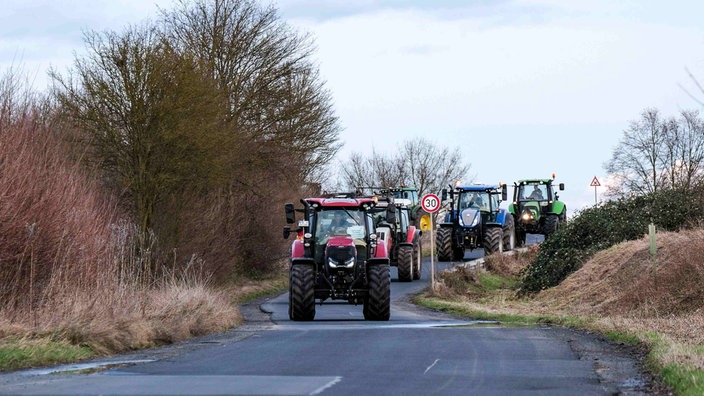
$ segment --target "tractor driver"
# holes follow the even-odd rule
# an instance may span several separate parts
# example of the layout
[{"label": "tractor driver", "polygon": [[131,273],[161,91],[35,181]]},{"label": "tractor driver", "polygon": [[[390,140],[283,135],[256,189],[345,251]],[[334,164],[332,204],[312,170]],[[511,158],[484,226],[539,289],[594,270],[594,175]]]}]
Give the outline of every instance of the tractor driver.
[{"label": "tractor driver", "polygon": [[476,193],[474,193],[470,201],[469,206],[478,208],[482,206],[483,203],[482,200],[481,196]]},{"label": "tractor driver", "polygon": [[538,185],[534,185],[534,189],[528,197],[528,199],[533,200],[543,200],[543,195]]},{"label": "tractor driver", "polygon": [[347,227],[348,225],[347,219],[343,217],[342,213],[338,211],[334,212],[334,217],[330,225],[330,229],[333,230],[339,227]]}]

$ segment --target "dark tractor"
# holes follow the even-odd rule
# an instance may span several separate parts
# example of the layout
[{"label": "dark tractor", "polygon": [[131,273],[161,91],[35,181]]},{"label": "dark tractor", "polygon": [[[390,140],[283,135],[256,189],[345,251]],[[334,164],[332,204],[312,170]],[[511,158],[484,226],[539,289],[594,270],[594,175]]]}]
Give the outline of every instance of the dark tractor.
[{"label": "dark tractor", "polygon": [[398,187],[383,188],[379,191],[379,195],[392,197],[395,200],[396,204],[405,204],[408,209],[410,215],[410,219],[413,225],[418,229],[424,231],[429,230],[430,224],[430,215],[421,208],[418,190],[415,188],[402,185]]},{"label": "dark tractor", "polygon": [[[390,273],[386,247],[382,241],[377,240],[371,211],[377,203],[371,198],[307,198],[301,200],[303,209],[295,209],[293,204],[285,204],[286,220],[288,224],[296,223],[295,212],[303,212],[303,219],[297,222],[296,239],[292,244],[289,285],[289,318],[296,321],[309,321],[314,319],[316,299],[322,304],[326,300],[344,300],[351,304],[362,304],[364,318],[368,320],[390,320]],[[288,238],[292,231],[289,225],[284,230],[284,238]]]},{"label": "dark tractor", "polygon": [[372,211],[378,239],[383,242],[387,249],[387,254],[390,260],[390,265],[397,267],[399,281],[407,282],[421,278],[422,264],[422,254],[421,237],[422,233],[411,221],[411,209],[403,199],[395,199],[390,196],[378,198],[377,206]]},{"label": "dark tractor", "polygon": [[[506,200],[507,192],[505,185],[459,185],[449,189],[449,208],[443,222],[439,224],[436,238],[438,261],[460,260],[464,258],[465,249],[473,250],[479,248],[483,248],[486,255],[513,249],[515,244],[514,222],[508,211],[499,207],[501,201]],[[442,189],[442,202],[446,201],[448,197],[448,190]]]},{"label": "dark tractor", "polygon": [[[560,201],[553,182],[556,175],[552,174],[552,179],[532,179],[520,180],[514,183],[514,193],[513,202],[509,205],[509,209],[515,221],[516,238],[518,246],[524,246],[527,233],[549,235],[555,232],[560,226],[566,222],[566,206],[564,202]],[[558,187],[560,191],[564,191],[564,183],[560,183]]]}]

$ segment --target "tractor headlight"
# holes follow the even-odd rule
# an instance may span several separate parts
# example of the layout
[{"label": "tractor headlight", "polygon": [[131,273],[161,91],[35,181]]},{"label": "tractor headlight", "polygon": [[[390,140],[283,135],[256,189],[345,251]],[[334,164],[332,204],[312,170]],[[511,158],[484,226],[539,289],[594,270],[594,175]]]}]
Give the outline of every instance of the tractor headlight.
[{"label": "tractor headlight", "polygon": [[350,268],[354,267],[356,259],[356,250],[354,246],[339,246],[335,247],[328,247],[328,255],[327,262],[330,268]]},{"label": "tractor headlight", "polygon": [[353,257],[348,259],[348,260],[341,262],[339,262],[331,257],[328,259],[328,263],[331,268],[351,268],[354,266],[355,262],[355,258]]},{"label": "tractor headlight", "polygon": [[522,213],[521,218],[523,221],[528,222],[535,220],[535,216],[533,212],[529,210],[527,210]]}]

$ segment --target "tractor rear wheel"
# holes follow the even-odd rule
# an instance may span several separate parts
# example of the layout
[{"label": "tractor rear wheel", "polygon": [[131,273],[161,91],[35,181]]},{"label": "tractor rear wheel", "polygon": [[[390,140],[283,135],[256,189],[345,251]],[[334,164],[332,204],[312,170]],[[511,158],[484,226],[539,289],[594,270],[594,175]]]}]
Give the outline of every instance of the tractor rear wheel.
[{"label": "tractor rear wheel", "polygon": [[507,215],[505,223],[503,229],[503,250],[508,251],[513,250],[516,246],[515,224],[514,223],[513,216]]},{"label": "tractor rear wheel", "polygon": [[437,250],[437,255],[438,261],[451,261],[453,257],[452,234],[452,229],[448,227],[442,227],[438,229],[436,238]]},{"label": "tractor rear wheel", "polygon": [[370,266],[368,272],[368,283],[369,287],[368,294],[364,302],[363,310],[364,318],[368,320],[388,321],[390,317],[390,287],[391,287],[389,266],[385,264]]},{"label": "tractor rear wheel", "polygon": [[422,246],[421,241],[419,237],[413,247],[413,259],[414,263],[413,280],[417,280],[421,279],[422,265]]},{"label": "tractor rear wheel", "polygon": [[414,214],[414,221],[416,228],[421,230],[426,231],[430,229],[430,214],[428,213],[419,206],[416,210]]},{"label": "tractor rear wheel", "polygon": [[503,252],[503,231],[501,227],[490,227],[485,230],[483,243],[485,255],[489,255],[496,252]]},{"label": "tractor rear wheel", "polygon": [[404,245],[399,247],[398,252],[397,268],[399,281],[405,282],[409,282],[413,280],[413,271],[414,267],[413,256],[413,246]]},{"label": "tractor rear wheel", "polygon": [[290,299],[289,315],[291,320],[298,321],[310,321],[314,319],[315,313],[315,300],[314,296],[315,280],[315,271],[312,265],[299,264],[293,266],[291,270],[289,287]]}]

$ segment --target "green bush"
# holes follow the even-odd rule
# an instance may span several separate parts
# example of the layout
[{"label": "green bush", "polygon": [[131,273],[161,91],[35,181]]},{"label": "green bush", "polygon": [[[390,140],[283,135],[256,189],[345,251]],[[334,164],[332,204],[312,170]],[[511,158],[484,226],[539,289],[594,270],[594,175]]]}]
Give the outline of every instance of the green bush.
[{"label": "green bush", "polygon": [[521,274],[519,290],[521,294],[530,294],[557,285],[569,275],[580,268],[584,261],[593,254],[623,241],[642,238],[648,231],[648,224],[654,223],[659,230],[675,231],[681,228],[697,224],[702,220],[702,203],[700,199],[701,194],[676,190],[664,190],[652,194],[607,202],[600,206],[589,208],[579,212],[577,216],[548,238],[540,245],[535,262],[525,268]]}]

